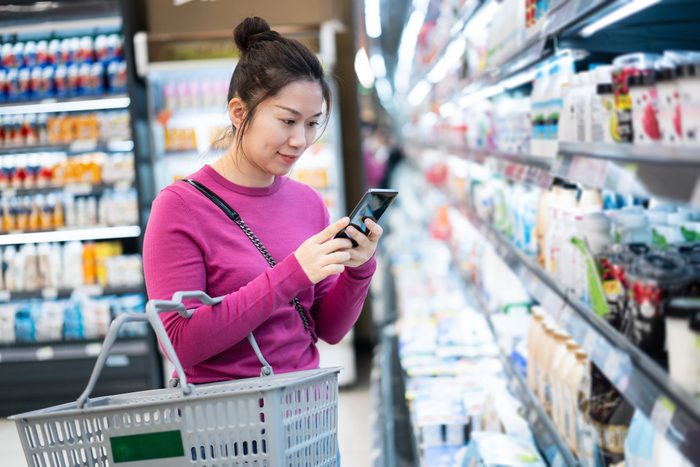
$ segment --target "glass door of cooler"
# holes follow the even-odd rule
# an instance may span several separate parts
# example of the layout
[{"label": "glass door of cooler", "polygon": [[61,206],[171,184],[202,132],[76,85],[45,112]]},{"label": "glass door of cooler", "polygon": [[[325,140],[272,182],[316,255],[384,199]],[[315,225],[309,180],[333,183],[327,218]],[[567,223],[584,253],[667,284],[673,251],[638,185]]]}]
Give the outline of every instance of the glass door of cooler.
[{"label": "glass door of cooler", "polygon": [[[110,321],[121,312],[144,312],[145,298],[139,239],[142,231],[139,218],[138,198],[127,73],[129,58],[125,52],[122,16],[117,2],[85,2],[77,10],[74,2],[57,2],[28,10],[20,18],[9,8],[0,19],[0,189],[0,361],[0,414],[15,413],[76,399],[84,388]],[[95,394],[107,394],[151,388],[160,385],[154,340],[143,323],[125,328]]]},{"label": "glass door of cooler", "polygon": [[222,152],[222,143],[230,124],[227,113],[227,95],[229,82],[235,63],[234,59],[215,59],[196,61],[160,62],[148,64],[149,107],[152,141],[151,140],[156,186],[158,191],[179,179],[191,174],[203,166],[216,160]]}]

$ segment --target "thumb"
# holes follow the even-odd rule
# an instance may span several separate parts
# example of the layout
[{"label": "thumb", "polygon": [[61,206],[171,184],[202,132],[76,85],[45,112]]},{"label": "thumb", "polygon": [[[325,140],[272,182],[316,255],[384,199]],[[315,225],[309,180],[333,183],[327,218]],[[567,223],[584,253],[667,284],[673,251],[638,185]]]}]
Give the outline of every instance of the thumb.
[{"label": "thumb", "polygon": [[328,226],[320,232],[313,237],[319,245],[331,239],[344,228],[349,224],[349,217],[343,217]]}]

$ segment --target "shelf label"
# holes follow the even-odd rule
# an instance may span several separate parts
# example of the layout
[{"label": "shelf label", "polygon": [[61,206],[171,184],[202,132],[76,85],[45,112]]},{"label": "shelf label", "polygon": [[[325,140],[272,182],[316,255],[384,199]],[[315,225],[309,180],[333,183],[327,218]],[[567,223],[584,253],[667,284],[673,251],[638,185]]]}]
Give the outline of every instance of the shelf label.
[{"label": "shelf label", "polygon": [[57,298],[58,296],[58,290],[55,288],[51,287],[47,287],[47,288],[42,289],[41,294],[44,299],[48,300],[52,300]]},{"label": "shelf label", "polygon": [[102,347],[102,344],[98,343],[90,343],[85,346],[85,353],[87,356],[94,357],[99,355]]},{"label": "shelf label", "polygon": [[632,369],[631,362],[628,356],[617,350],[611,350],[605,359],[603,366],[603,372],[608,378],[623,393],[625,392],[629,385],[631,371]]},{"label": "shelf label", "polygon": [[586,332],[582,345],[584,350],[589,354],[589,358],[591,357],[593,352],[597,345],[598,338],[597,334],[593,331],[589,329]]},{"label": "shelf label", "polygon": [[77,140],[70,143],[69,150],[72,152],[91,151],[95,151],[98,143],[94,140]]},{"label": "shelf label", "polygon": [[665,396],[660,396],[656,401],[650,415],[650,419],[652,423],[657,429],[661,433],[665,435],[671,423],[671,421],[676,409],[675,404]]},{"label": "shelf label", "polygon": [[65,189],[66,192],[69,192],[75,195],[90,195],[93,191],[93,186],[88,183],[72,183],[74,184],[67,185]]},{"label": "shelf label", "polygon": [[54,351],[52,347],[50,346],[47,346],[39,348],[36,351],[36,356],[37,360],[41,361],[48,360],[52,359],[54,356]]},{"label": "shelf label", "polygon": [[93,285],[83,285],[76,287],[73,292],[74,295],[83,296],[100,296],[104,294],[104,288],[98,284]]}]

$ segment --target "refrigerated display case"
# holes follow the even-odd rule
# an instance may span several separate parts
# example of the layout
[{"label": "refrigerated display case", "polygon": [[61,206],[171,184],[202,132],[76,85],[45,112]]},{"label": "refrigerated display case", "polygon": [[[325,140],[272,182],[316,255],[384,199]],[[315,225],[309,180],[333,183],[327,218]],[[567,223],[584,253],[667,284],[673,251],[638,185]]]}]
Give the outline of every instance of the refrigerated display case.
[{"label": "refrigerated display case", "polygon": [[[697,349],[690,338],[683,348],[672,335],[677,323],[686,336],[698,337],[693,315],[698,309],[696,300],[698,279],[695,254],[698,244],[700,161],[694,119],[685,107],[694,106],[688,82],[696,82],[699,45],[695,31],[700,23],[698,2],[676,1],[639,2],[562,0],[555,2],[505,1],[463,1],[461,11],[446,7],[452,2],[414,2],[412,17],[426,18],[421,28],[405,28],[418,57],[403,65],[406,103],[400,108],[407,153],[414,190],[423,194],[412,210],[429,213],[430,236],[447,244],[454,261],[451,272],[474,294],[474,308],[484,313],[505,362],[515,370],[506,372],[527,408],[529,429],[546,460],[553,464],[652,464],[695,465],[700,458],[695,443],[700,427],[697,380],[671,354],[675,347],[684,357]],[[555,362],[568,361],[575,369],[581,353],[585,378],[578,379],[577,406],[566,411],[567,377]],[[445,21],[451,34],[434,47],[435,24]],[[530,317],[513,317],[512,305],[539,310]],[[513,300],[513,275],[525,299]],[[432,444],[451,445],[443,437]],[[575,413],[577,433],[569,423]],[[685,92],[686,102],[674,101]],[[416,290],[406,287],[412,300]]]},{"label": "refrigerated display case", "polygon": [[[133,89],[130,77],[132,59],[124,17],[124,3],[114,2],[58,2],[17,5],[4,1],[0,29],[2,64],[0,68],[0,149],[2,200],[0,309],[0,413],[7,414],[65,402],[77,397],[88,378],[110,320],[121,312],[144,312],[145,299],[140,248],[142,183],[151,183],[138,176],[132,109]],[[155,340],[145,326],[133,326],[124,332],[108,365],[109,374],[98,387],[101,394],[135,391],[161,386]]]}]

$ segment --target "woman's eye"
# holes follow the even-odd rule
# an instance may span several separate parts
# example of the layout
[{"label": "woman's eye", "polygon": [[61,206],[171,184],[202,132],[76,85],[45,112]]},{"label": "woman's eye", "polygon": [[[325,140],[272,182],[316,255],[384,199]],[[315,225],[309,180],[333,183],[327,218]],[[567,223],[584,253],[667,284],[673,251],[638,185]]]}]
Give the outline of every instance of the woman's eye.
[{"label": "woman's eye", "polygon": [[316,127],[320,126],[320,122],[316,121],[313,121],[308,124],[310,126],[308,127],[316,128]]},{"label": "woman's eye", "polygon": [[295,120],[289,119],[283,119],[282,122],[286,125],[290,125],[290,126],[295,124]]}]

